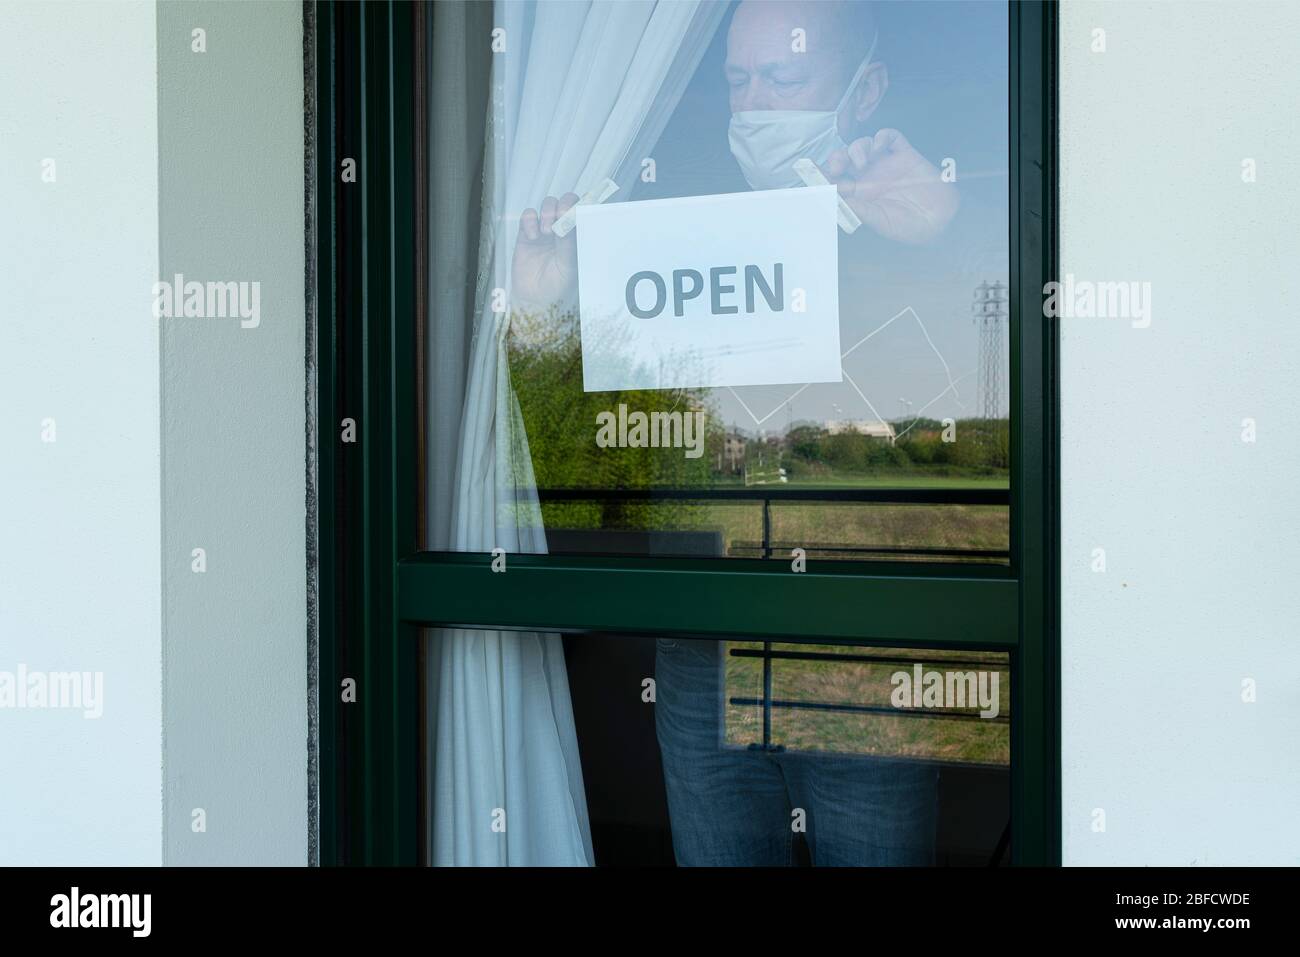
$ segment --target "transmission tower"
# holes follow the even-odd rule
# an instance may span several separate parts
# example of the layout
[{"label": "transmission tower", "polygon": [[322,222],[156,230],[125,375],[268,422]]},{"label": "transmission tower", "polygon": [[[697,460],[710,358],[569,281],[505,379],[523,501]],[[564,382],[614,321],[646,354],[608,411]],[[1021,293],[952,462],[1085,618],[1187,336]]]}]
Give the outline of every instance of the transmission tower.
[{"label": "transmission tower", "polygon": [[1003,351],[1005,342],[1008,298],[1006,285],[1000,282],[983,282],[976,288],[972,305],[973,320],[979,328],[979,401],[980,417],[987,421],[1003,419],[1002,397],[1003,390]]}]

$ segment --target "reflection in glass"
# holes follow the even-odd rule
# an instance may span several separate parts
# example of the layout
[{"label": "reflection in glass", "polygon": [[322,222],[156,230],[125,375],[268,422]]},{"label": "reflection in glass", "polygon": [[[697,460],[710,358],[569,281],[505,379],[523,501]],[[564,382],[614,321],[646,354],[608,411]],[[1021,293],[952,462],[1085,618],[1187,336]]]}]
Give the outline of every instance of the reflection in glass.
[{"label": "reflection in glass", "polygon": [[[562,677],[572,704],[571,721],[576,744],[566,771],[572,789],[560,804],[551,803],[550,727],[537,726],[508,760],[498,765],[482,752],[453,765],[464,787],[489,782],[470,804],[454,792],[441,798],[459,810],[462,829],[499,807],[508,829],[450,838],[515,849],[538,835],[514,833],[541,825],[547,813],[561,823],[573,812],[590,835],[590,863],[632,865],[829,866],[986,865],[1010,860],[1009,793],[1011,675],[1008,655],[994,652],[651,638],[586,633],[565,638]],[[487,631],[443,631],[431,641],[456,644],[468,657],[497,653],[500,635]],[[566,831],[555,825],[546,836]]]},{"label": "reflection in glass", "polygon": [[[1008,280],[1007,13],[1004,3],[499,2],[429,4],[428,299],[425,364],[426,548],[442,551],[564,552],[783,558],[796,546],[815,559],[1007,560],[1009,453],[1003,316],[970,307],[977,292]],[[808,688],[786,659],[770,662],[763,694],[731,689],[733,670],[752,666],[679,645],[660,669],[669,706],[646,707],[640,688],[656,670],[654,641],[574,639],[531,633],[438,629],[425,644],[428,860],[440,864],[589,864],[596,860],[768,860],[738,839],[707,848],[679,836],[711,827],[708,809],[689,796],[702,766],[725,784],[731,756],[743,758],[739,790],[785,821],[798,805],[812,822],[807,832],[781,831],[792,853],[820,863],[985,862],[1005,848],[996,743],[955,760],[939,734],[961,718],[828,711],[844,728],[811,723],[811,702],[878,706],[878,691],[863,681],[861,662],[840,661]],[[781,349],[824,356],[835,349],[831,372],[804,382],[780,367]],[[668,242],[642,222],[665,201],[693,216]],[[629,297],[627,316],[596,315],[590,290],[605,284]],[[945,839],[945,793],[981,809]],[[597,208],[626,224],[595,244]],[[762,241],[786,261],[745,262]],[[654,323],[659,345],[646,354],[640,323]],[[785,190],[799,208],[783,216],[770,213]],[[815,237],[833,251],[801,266]],[[763,734],[744,724],[761,700]],[[909,720],[913,743],[885,720]]]},{"label": "reflection in glass", "polygon": [[[800,547],[820,558],[1006,562],[1009,523],[1006,281],[1008,276],[1007,11],[1002,3],[573,3],[513,0],[494,4],[437,3],[431,7],[430,302],[427,336],[428,548],[748,557]],[[793,271],[807,224],[742,210],[780,189],[798,193],[819,176],[837,186],[837,211],[816,235],[834,236],[827,280],[802,281]],[[838,349],[838,370],[811,382],[769,372],[772,357],[827,349]],[[668,243],[643,223],[663,202],[693,218],[688,232]],[[785,270],[742,261],[757,234],[787,244]],[[837,303],[829,340],[812,334],[806,301]],[[612,318],[596,311],[600,287],[627,292],[628,314]],[[624,226],[595,233],[595,211],[618,213]],[[773,305],[785,338],[755,331]]]}]

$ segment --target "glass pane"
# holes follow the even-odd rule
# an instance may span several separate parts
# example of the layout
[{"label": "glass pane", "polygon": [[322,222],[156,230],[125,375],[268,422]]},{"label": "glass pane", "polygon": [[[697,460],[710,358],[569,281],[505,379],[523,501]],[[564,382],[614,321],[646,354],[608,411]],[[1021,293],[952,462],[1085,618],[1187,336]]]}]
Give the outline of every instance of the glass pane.
[{"label": "glass pane", "polygon": [[1010,755],[1010,678],[1006,654],[926,651],[752,642],[727,642],[722,651],[725,663],[725,740],[728,745],[775,748],[812,754],[900,756],[962,764],[1006,766]]},{"label": "glass pane", "polygon": [[540,1],[431,6],[428,299],[426,338],[426,546],[434,550],[787,557],[796,546],[816,558],[1006,562],[1009,536],[1008,303],[1008,29],[1005,3],[569,3]]},{"label": "glass pane", "polygon": [[[435,631],[427,636],[427,744],[429,860],[440,863],[794,866],[986,865],[1009,862],[1010,661],[1006,654],[787,643],[667,639],[585,634],[562,638],[487,631]],[[514,696],[490,706],[474,721],[474,680],[497,661],[533,674]]]}]

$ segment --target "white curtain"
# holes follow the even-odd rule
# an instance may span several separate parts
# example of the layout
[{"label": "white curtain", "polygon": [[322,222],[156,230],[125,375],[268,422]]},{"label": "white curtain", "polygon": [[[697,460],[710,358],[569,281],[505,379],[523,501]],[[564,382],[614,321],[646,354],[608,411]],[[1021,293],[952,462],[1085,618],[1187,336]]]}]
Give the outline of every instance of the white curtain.
[{"label": "white curtain", "polygon": [[[446,443],[449,430],[431,438],[432,456],[456,454],[451,476],[444,461],[431,461],[429,494],[451,500],[430,502],[430,515],[446,515],[445,541],[430,546],[472,552],[545,553],[546,545],[526,436],[509,380],[505,342],[508,316],[492,311],[493,289],[510,290],[510,260],[521,211],[549,195],[582,194],[606,177],[616,179],[626,197],[641,158],[657,139],[721,20],[724,2],[498,2],[494,6],[494,39],[505,48],[493,53],[483,167],[482,211],[472,338],[465,349],[463,312],[440,308],[437,289],[431,298],[430,369],[446,367],[449,353],[464,357],[445,387],[431,382],[430,397],[436,408],[462,407],[458,452]],[[429,859],[435,865],[590,865],[593,861],[583,784],[560,637],[531,633],[442,629],[430,633],[426,654]],[[439,99],[457,92],[438,89],[436,20],[432,137],[446,136],[438,121]],[[469,47],[490,39],[464,29]],[[433,191],[447,170],[433,169]]]}]

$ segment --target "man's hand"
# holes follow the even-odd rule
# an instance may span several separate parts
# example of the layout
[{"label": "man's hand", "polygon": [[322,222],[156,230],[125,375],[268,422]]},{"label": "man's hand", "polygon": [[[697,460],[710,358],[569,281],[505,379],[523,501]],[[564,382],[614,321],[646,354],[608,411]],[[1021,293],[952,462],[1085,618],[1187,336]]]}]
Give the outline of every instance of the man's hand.
[{"label": "man's hand", "polygon": [[872,137],[864,137],[830,155],[821,170],[838,188],[840,195],[861,220],[883,237],[906,243],[923,243],[939,235],[955,215],[959,201],[956,185],[941,181],[940,171],[916,151],[898,130],[882,129]]},{"label": "man's hand", "polygon": [[554,221],[577,203],[579,196],[570,192],[559,198],[547,196],[541,205],[540,213],[530,207],[522,212],[512,266],[512,299],[525,308],[546,311],[554,302],[565,308],[575,300],[577,271],[576,230],[572,230],[563,238],[556,236],[553,230]]}]

